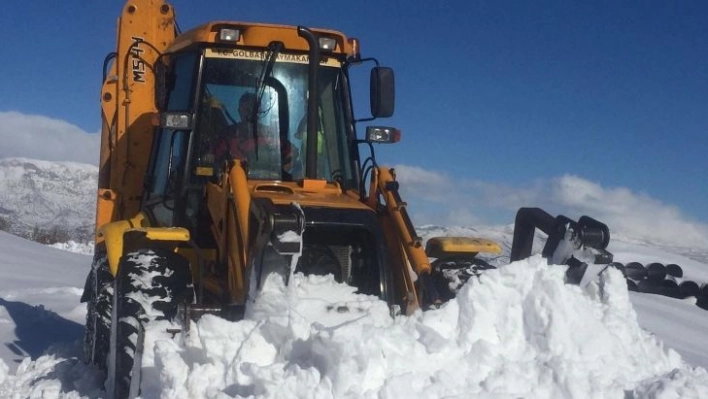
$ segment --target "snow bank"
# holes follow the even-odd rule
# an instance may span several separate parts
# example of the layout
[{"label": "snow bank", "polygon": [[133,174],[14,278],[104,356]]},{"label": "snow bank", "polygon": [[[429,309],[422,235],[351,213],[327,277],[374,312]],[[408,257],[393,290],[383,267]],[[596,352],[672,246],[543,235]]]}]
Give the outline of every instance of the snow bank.
[{"label": "snow bank", "polygon": [[23,360],[18,367],[16,375],[12,376],[8,375],[8,366],[0,359],[0,397],[18,399],[30,398],[45,399],[55,398],[60,399],[96,398],[102,396],[100,376],[95,370],[76,359],[68,359],[49,355],[45,355],[32,362],[29,356]]},{"label": "snow bank", "polygon": [[409,397],[431,398],[456,396],[572,398],[654,396],[708,397],[708,374],[703,368],[688,368],[674,351],[666,348],[638,326],[621,273],[612,270],[605,274],[604,285],[592,284],[584,289],[563,284],[564,267],[550,267],[538,256],[487,273],[463,287],[457,298],[436,310],[405,317],[390,318],[387,305],[375,298],[354,294],[352,288],[325,277],[295,275],[294,287],[286,288],[280,277],[273,275],[243,321],[234,323],[210,316],[203,317],[189,334],[177,340],[165,336],[164,325],[150,330],[143,365],[146,374],[143,385],[144,397],[215,398],[224,396],[284,398],[297,397],[319,398],[364,397],[390,398]]},{"label": "snow bank", "polygon": [[64,243],[58,243],[47,245],[50,247],[66,251],[88,255],[93,255],[94,249],[94,243],[82,243],[71,240]]}]

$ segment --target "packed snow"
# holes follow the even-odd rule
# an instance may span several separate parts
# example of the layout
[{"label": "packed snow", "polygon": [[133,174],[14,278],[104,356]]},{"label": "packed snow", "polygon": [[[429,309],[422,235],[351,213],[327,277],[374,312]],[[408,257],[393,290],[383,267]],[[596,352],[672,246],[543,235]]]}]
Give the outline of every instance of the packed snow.
[{"label": "packed snow", "polygon": [[[272,274],[241,322],[231,322],[212,316],[203,316],[187,333],[167,334],[167,321],[148,328],[142,367],[142,398],[222,398],[233,397],[296,398],[505,397],[576,398],[608,397],[627,398],[662,397],[708,398],[708,349],[703,344],[708,336],[708,314],[690,301],[628,292],[621,272],[610,268],[598,282],[582,287],[564,284],[565,266],[550,266],[539,255],[486,272],[466,284],[455,299],[437,309],[408,316],[392,316],[388,306],[378,298],[356,294],[351,287],[336,283],[331,276],[294,276],[287,288],[280,276]],[[78,303],[91,256],[47,247],[0,232],[0,269],[4,275],[0,283],[0,332],[6,343],[0,350],[0,398],[105,398],[100,372],[81,363],[81,339],[86,307]],[[609,249],[618,261],[647,260],[679,263],[696,281],[708,281],[708,261],[692,254],[691,258],[646,245],[614,240]],[[468,233],[496,239],[506,247],[509,239],[507,227],[471,231],[460,228],[428,228],[420,230],[427,236]],[[63,249],[85,252],[80,246],[70,245]],[[507,262],[503,257],[493,261],[501,265]]]}]

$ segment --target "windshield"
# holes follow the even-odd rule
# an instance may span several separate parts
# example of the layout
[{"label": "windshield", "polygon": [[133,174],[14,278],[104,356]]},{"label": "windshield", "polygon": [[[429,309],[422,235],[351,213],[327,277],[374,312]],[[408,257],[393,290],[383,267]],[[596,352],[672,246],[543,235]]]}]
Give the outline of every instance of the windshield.
[{"label": "windshield", "polygon": [[[299,180],[304,177],[307,127],[308,66],[306,54],[278,54],[271,73],[260,82],[268,53],[259,51],[207,49],[204,59],[196,133],[198,145],[197,164],[202,166],[217,165],[226,157],[245,160],[249,179]],[[349,154],[350,144],[347,138],[344,105],[345,98],[344,81],[340,63],[333,59],[326,59],[319,66],[319,92],[318,109],[319,119],[317,152],[318,165],[316,178],[339,182],[344,186],[354,186],[353,167]]]}]

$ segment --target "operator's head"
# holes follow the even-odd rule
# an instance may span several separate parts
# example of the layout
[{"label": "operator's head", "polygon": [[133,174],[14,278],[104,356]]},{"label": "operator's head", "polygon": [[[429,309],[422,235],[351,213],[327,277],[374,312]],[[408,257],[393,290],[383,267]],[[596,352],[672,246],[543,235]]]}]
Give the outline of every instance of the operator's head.
[{"label": "operator's head", "polygon": [[256,97],[254,93],[246,92],[240,97],[239,104],[239,114],[241,118],[241,121],[247,121],[253,109],[254,105],[256,101]]}]

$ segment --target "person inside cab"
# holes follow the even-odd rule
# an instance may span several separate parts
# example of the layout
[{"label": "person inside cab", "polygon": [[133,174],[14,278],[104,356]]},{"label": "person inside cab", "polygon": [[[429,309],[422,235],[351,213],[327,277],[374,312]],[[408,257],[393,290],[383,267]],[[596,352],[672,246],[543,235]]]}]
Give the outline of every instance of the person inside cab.
[{"label": "person inside cab", "polygon": [[217,160],[227,158],[238,159],[246,161],[249,178],[262,179],[276,179],[287,178],[292,167],[293,151],[297,151],[288,140],[281,141],[277,131],[273,127],[262,124],[258,119],[257,98],[255,93],[247,92],[239,98],[238,113],[241,121],[228,126],[222,134],[214,149],[214,155]]},{"label": "person inside cab", "polygon": [[[323,126],[323,116],[322,109],[318,106],[319,119],[318,117],[317,142],[317,151],[318,165],[317,169],[318,178],[326,178],[330,175],[325,151],[326,145],[326,139]],[[296,168],[301,175],[304,171],[306,163],[307,145],[307,114],[304,114],[296,130],[294,137],[300,141],[300,148],[298,152],[299,156],[296,163]]]}]

